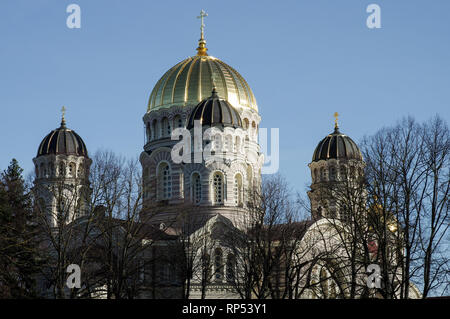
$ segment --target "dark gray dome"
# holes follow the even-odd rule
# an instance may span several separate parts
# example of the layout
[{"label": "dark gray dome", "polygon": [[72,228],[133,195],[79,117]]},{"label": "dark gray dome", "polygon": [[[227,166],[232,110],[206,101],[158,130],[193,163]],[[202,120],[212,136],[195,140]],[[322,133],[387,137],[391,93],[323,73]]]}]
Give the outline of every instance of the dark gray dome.
[{"label": "dark gray dome", "polygon": [[332,159],[353,159],[363,161],[362,156],[360,151],[357,145],[351,138],[346,135],[341,133],[337,127],[336,127],[333,133],[328,135],[319,143],[314,152],[312,160],[313,162],[316,161]]},{"label": "dark gray dome", "polygon": [[187,129],[190,129],[194,127],[194,120],[200,120],[202,125],[212,126],[221,125],[224,127],[232,127],[236,128],[238,127],[242,128],[242,121],[240,116],[236,109],[227,101],[219,97],[215,89],[213,89],[212,94],[209,98],[203,100],[192,110],[187,123]]},{"label": "dark gray dome", "polygon": [[44,155],[52,154],[59,155],[57,154],[70,155],[83,156],[88,157],[87,149],[85,144],[81,137],[74,131],[66,127],[64,119],[63,119],[60,127],[56,129],[51,131],[41,142],[37,153],[37,157]]}]

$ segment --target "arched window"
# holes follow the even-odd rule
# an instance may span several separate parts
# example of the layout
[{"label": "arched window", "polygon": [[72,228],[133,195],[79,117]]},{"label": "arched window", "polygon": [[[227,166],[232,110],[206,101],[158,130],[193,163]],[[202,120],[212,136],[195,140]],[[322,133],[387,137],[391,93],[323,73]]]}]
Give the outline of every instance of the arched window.
[{"label": "arched window", "polygon": [[247,164],[247,174],[248,186],[250,191],[253,191],[253,170],[251,165],[249,164]]},{"label": "arched window", "polygon": [[323,211],[322,206],[319,206],[317,209],[317,214],[318,218],[324,217],[323,216]]},{"label": "arched window", "polygon": [[340,173],[339,171],[340,179],[343,180],[345,179],[347,174],[346,169],[347,168],[343,165],[341,165],[340,168]]},{"label": "arched window", "polygon": [[155,118],[152,123],[151,134],[152,134],[151,136],[152,140],[157,138],[157,131],[158,133],[157,126],[157,121]]},{"label": "arched window", "polygon": [[335,280],[333,278],[332,273],[328,267],[324,266],[323,265],[320,271],[320,286],[319,295],[324,299],[335,299],[337,296],[337,289]]},{"label": "arched window", "polygon": [[146,142],[149,142],[151,139],[151,133],[150,124],[151,123],[147,122],[146,127],[146,138],[147,138]]},{"label": "arched window", "polygon": [[216,281],[222,281],[223,277],[223,263],[222,258],[223,260],[222,251],[220,248],[216,248],[215,250],[214,261],[214,276]]},{"label": "arched window", "polygon": [[222,174],[218,172],[216,172],[213,177],[213,195],[214,203],[215,205],[219,205],[223,204],[224,200],[224,179]]},{"label": "arched window", "polygon": [[63,162],[62,161],[59,165],[59,169],[58,174],[59,177],[64,177],[65,175],[65,166]]},{"label": "arched window", "polygon": [[255,137],[256,136],[257,132],[256,122],[254,120],[252,123],[252,135]]},{"label": "arched window", "polygon": [[79,178],[82,178],[82,165],[80,165],[82,164],[78,165],[77,173],[77,177]]},{"label": "arched window", "polygon": [[235,281],[235,270],[236,264],[235,257],[233,254],[229,254],[227,257],[226,273],[226,277],[227,281],[232,283],[233,282]]},{"label": "arched window", "polygon": [[241,149],[239,148],[241,148],[240,137],[236,136],[235,139],[235,145],[234,143],[235,150],[233,150],[237,153],[241,153]]},{"label": "arched window", "polygon": [[236,174],[235,177],[234,183],[234,187],[233,191],[234,191],[235,204],[238,206],[242,206],[243,201],[242,200],[242,177],[240,174]]},{"label": "arched window", "polygon": [[69,173],[68,171],[69,177],[75,177],[75,173],[76,169],[75,163],[71,162],[69,165]]},{"label": "arched window", "polygon": [[164,137],[170,137],[171,133],[171,128],[170,123],[167,117],[164,117],[162,120],[162,127],[161,136]]},{"label": "arched window", "polygon": [[157,176],[158,176],[157,180],[158,186],[158,198],[162,200],[170,199],[172,195],[172,179],[170,167],[167,163],[164,162],[159,165],[158,170]]},{"label": "arched window", "polygon": [[182,128],[183,126],[183,124],[182,119],[180,115],[176,115],[174,118],[174,127],[178,128]]},{"label": "arched window", "polygon": [[201,185],[201,179],[199,174],[198,173],[194,173],[192,176],[191,181],[191,187],[192,201],[196,204],[200,203],[201,199],[201,190],[202,192]]},{"label": "arched window", "polygon": [[323,167],[319,169],[321,170],[320,171],[321,181],[325,181],[326,177],[325,175],[325,171]]},{"label": "arched window", "polygon": [[343,204],[341,208],[340,213],[341,220],[345,222],[350,222],[351,218],[351,213],[347,205]]},{"label": "arched window", "polygon": [[232,137],[231,135],[227,135],[225,139],[225,146],[224,151],[227,152],[231,152],[233,151],[232,142]]},{"label": "arched window", "polygon": [[321,292],[324,298],[327,299],[328,297],[328,286],[329,278],[327,269],[324,267],[322,267],[320,273],[320,280]]},{"label": "arched window", "polygon": [[249,127],[249,121],[246,117],[243,122],[244,128],[245,129],[247,130]]},{"label": "arched window", "polygon": [[215,152],[219,152],[222,151],[222,136],[219,134],[215,134],[214,137],[213,145],[213,149]]},{"label": "arched window", "polygon": [[330,166],[330,180],[334,181],[336,178],[336,169],[333,165],[331,168]]}]

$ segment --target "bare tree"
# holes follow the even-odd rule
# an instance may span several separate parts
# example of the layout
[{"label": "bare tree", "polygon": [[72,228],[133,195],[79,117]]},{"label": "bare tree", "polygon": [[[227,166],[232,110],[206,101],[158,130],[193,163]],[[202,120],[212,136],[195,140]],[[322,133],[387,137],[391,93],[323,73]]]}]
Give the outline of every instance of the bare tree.
[{"label": "bare tree", "polygon": [[235,290],[244,299],[256,298],[260,299],[269,298],[292,298],[298,295],[300,271],[308,263],[301,265],[296,262],[298,258],[300,241],[307,228],[307,224],[299,222],[299,207],[293,199],[288,184],[279,174],[265,179],[260,187],[255,187],[248,195],[247,211],[242,226],[242,232],[233,237],[231,248],[236,258],[236,275],[233,279]]},{"label": "bare tree", "polygon": [[[419,283],[424,298],[434,289],[439,287],[448,267],[448,255],[442,252],[442,245],[448,230],[449,151],[449,134],[448,127],[442,119],[437,117],[423,124],[419,124],[411,118],[404,119],[393,127],[383,129],[373,136],[365,138],[362,147],[367,166],[368,190],[369,198],[374,200],[373,205],[377,205],[382,226],[378,235],[379,257],[383,273],[384,290],[380,292],[387,298],[397,297],[402,298],[409,298],[413,280]],[[393,254],[389,252],[389,238],[393,229],[396,236],[399,273],[401,278],[396,280],[389,278],[388,269]]]}]

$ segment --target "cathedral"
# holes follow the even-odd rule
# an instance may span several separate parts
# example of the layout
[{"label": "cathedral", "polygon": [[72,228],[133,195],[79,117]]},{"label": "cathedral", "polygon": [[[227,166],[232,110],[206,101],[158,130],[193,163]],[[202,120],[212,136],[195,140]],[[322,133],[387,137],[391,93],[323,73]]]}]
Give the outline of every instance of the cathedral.
[{"label": "cathedral", "polygon": [[[261,170],[265,160],[258,142],[258,131],[261,118],[255,96],[243,76],[232,67],[219,59],[208,54],[205,40],[203,18],[207,15],[202,11],[201,34],[195,54],[174,65],[158,80],[150,94],[147,109],[142,119],[145,127],[145,143],[139,159],[142,169],[142,210],[139,215],[141,223],[150,223],[162,232],[172,236],[180,226],[179,211],[185,205],[192,207],[190,217],[194,225],[189,234],[190,238],[211,238],[212,263],[211,270],[214,277],[206,287],[193,275],[190,290],[190,298],[201,298],[203,293],[208,298],[239,298],[231,282],[235,276],[239,276],[236,264],[236,252],[231,250],[223,234],[243,231],[248,210],[248,194],[262,184]],[[89,175],[91,163],[85,142],[74,130],[68,128],[63,114],[60,126],[44,137],[33,160],[36,174],[34,192],[39,204],[48,208],[51,212],[48,222],[51,227],[57,227],[58,211],[62,205],[68,208],[70,222],[81,217],[89,211],[90,184]],[[311,219],[301,224],[303,228],[300,247],[310,249],[300,258],[311,259],[328,245],[323,244],[323,232],[327,233],[327,240],[336,244],[338,235],[330,231],[330,223],[344,223],[349,219],[348,212],[330,193],[322,191],[336,181],[354,180],[363,175],[365,164],[358,146],[351,138],[340,131],[336,118],[334,130],[319,142],[308,165],[311,171],[312,184],[308,193],[311,207]],[[304,289],[298,298],[339,298],[337,284],[332,281],[319,293],[312,288]],[[174,288],[167,287],[156,296],[146,292],[141,293],[142,298],[174,298]],[[326,272],[319,262],[310,275],[298,280],[318,281]],[[60,193],[75,191],[77,200],[73,202],[61,202],[56,199]],[[183,138],[182,161],[174,159],[174,150],[180,142],[179,136]],[[358,274],[358,280],[365,282],[365,271]],[[153,215],[153,207],[158,207],[160,213]],[[151,252],[144,252],[142,259]]]}]

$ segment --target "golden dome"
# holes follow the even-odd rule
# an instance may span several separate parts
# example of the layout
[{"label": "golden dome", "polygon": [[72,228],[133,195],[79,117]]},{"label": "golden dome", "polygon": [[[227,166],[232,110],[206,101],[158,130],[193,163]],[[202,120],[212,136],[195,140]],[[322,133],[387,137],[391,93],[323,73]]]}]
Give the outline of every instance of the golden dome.
[{"label": "golden dome", "polygon": [[250,108],[258,112],[256,100],[249,86],[242,76],[233,68],[217,58],[208,55],[204,52],[198,52],[206,55],[197,55],[186,59],[180,62],[170,69],[162,76],[153,89],[149,99],[148,107],[148,111],[151,111],[176,105],[184,106],[189,105],[195,105],[204,99],[210,97],[214,84],[220,97],[227,100],[230,104],[237,108]]}]

